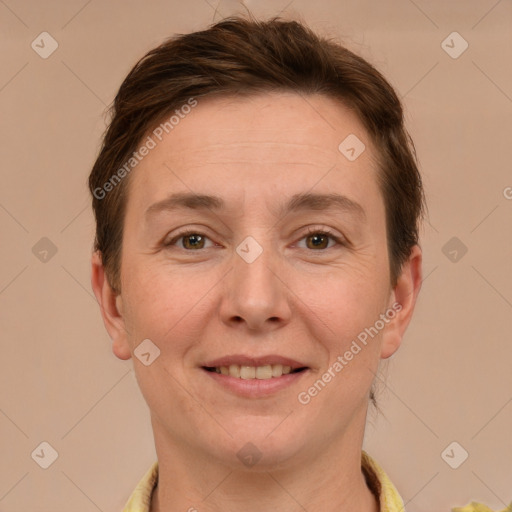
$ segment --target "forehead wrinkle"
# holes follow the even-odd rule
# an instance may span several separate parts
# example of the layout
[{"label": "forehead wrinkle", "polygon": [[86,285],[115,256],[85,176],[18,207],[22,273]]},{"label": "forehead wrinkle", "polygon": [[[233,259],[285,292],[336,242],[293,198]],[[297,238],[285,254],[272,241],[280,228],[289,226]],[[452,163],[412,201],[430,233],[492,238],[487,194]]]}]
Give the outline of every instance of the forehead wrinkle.
[{"label": "forehead wrinkle", "polygon": [[319,153],[332,158],[334,155],[338,156],[338,146],[334,143],[332,148],[325,147],[309,144],[287,142],[263,141],[227,141],[229,142],[204,145],[198,147],[193,145],[189,146],[180,145],[181,149],[174,150],[170,149],[170,153],[177,156],[185,155],[194,157],[204,153],[209,154],[213,151],[218,149],[224,152],[236,152],[243,148],[261,150],[266,148],[278,150],[284,148],[282,147],[293,149],[295,154],[299,150],[310,153]]},{"label": "forehead wrinkle", "polygon": [[[294,149],[290,160],[290,155],[281,155],[273,151],[260,151],[256,159],[251,156],[244,157],[240,152],[241,145],[219,144],[196,149],[190,148],[177,151],[169,151],[169,164],[179,165],[180,169],[185,170],[213,165],[240,164],[259,165],[263,163],[268,164],[302,166],[307,166],[317,168],[331,167],[338,158],[338,149],[332,151],[317,146],[297,144],[286,144]],[[242,147],[253,149],[261,149],[261,142],[249,143]],[[211,148],[223,150],[217,153],[212,155]],[[297,148],[301,148],[304,152],[303,157],[298,153]],[[278,149],[278,143],[274,149]]]},{"label": "forehead wrinkle", "polygon": [[326,169],[326,165],[318,163],[312,162],[283,161],[279,160],[260,160],[256,162],[252,159],[250,160],[234,159],[232,160],[217,160],[205,161],[200,163],[187,165],[188,166],[180,166],[180,170],[184,171],[196,168],[201,168],[206,167],[210,165],[221,165],[238,164],[236,163],[244,164],[248,164],[253,166],[257,166],[263,163],[267,164],[271,163],[294,166],[300,166],[313,167],[322,169]]}]

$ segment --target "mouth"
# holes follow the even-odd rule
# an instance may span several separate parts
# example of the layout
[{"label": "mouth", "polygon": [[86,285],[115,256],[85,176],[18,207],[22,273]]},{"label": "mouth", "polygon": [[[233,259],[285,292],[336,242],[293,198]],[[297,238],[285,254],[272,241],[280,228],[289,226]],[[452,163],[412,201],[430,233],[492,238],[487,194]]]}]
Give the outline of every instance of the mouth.
[{"label": "mouth", "polygon": [[241,356],[229,356],[223,358],[210,361],[200,367],[202,371],[225,390],[233,394],[247,398],[262,398],[276,393],[298,382],[310,369],[304,364],[291,359],[279,356],[268,356],[256,358]]}]

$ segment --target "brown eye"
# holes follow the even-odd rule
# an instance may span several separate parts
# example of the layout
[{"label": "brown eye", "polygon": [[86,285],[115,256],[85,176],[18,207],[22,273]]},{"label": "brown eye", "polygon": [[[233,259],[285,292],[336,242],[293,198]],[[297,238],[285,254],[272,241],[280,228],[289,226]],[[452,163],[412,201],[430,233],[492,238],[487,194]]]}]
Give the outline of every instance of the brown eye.
[{"label": "brown eye", "polygon": [[[335,246],[340,246],[344,245],[341,239],[333,233],[324,228],[325,229],[310,229],[302,238],[299,243],[299,247],[312,250],[320,250],[329,249]],[[305,241],[305,246],[301,246],[303,241]]]},{"label": "brown eye", "polygon": [[[189,231],[177,234],[173,239],[168,242],[164,242],[163,245],[167,248],[171,249],[177,246],[177,248],[186,250],[191,251],[204,249],[208,249],[214,245],[210,239],[206,236],[197,232]],[[209,243],[211,245],[206,245]]]},{"label": "brown eye", "polygon": [[204,243],[205,239],[202,235],[193,233],[194,234],[188,234],[181,237],[183,240],[182,244],[185,249],[201,249],[204,247]]},{"label": "brown eye", "polygon": [[[313,249],[323,249],[328,247],[330,237],[328,235],[319,232],[306,237],[306,244],[308,248]],[[307,243],[310,241],[312,243]]]}]

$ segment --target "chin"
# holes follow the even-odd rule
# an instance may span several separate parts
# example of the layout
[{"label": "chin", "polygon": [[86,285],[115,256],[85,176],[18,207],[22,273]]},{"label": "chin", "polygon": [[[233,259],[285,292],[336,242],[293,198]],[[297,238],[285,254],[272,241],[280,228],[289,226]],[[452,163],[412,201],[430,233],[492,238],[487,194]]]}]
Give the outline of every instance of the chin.
[{"label": "chin", "polygon": [[215,453],[213,454],[234,470],[246,470],[254,472],[273,471],[284,468],[295,463],[301,457],[306,441],[296,431],[292,432],[288,430],[279,431],[279,422],[283,421],[282,417],[278,422],[273,417],[271,421],[263,421],[256,425],[250,420],[245,425],[251,424],[251,428],[246,428],[231,432],[233,436],[224,446],[218,442],[210,447]]}]

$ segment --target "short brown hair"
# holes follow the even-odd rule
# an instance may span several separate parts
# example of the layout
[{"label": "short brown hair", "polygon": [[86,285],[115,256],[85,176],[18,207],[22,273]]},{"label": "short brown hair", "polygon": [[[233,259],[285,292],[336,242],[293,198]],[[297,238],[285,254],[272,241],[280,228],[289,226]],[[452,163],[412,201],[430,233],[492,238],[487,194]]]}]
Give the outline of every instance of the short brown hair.
[{"label": "short brown hair", "polygon": [[[339,100],[354,111],[367,130],[377,150],[379,172],[377,178],[385,203],[391,281],[393,286],[413,246],[418,243],[418,230],[424,207],[424,195],[413,143],[405,128],[401,103],[392,87],[380,73],[366,61],[338,43],[319,36],[301,22],[284,20],[278,17],[263,21],[237,16],[227,18],[203,31],[172,37],[145,55],[132,69],[123,82],[110,110],[111,122],[105,133],[101,150],[89,176],[89,187],[92,194],[96,225],[95,250],[100,252],[109,282],[115,291],[120,292],[120,268],[124,218],[129,177],[121,180],[121,170],[148,132],[176,109],[194,98],[216,95],[254,94],[275,91],[289,91],[301,94],[320,94]],[[112,177],[119,178],[112,186]]]}]

